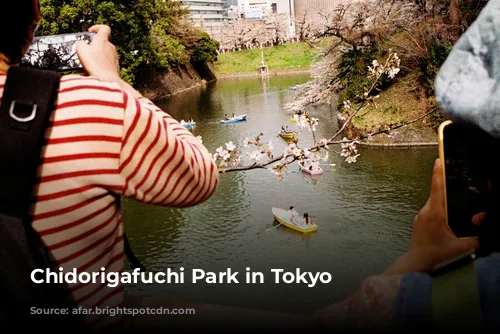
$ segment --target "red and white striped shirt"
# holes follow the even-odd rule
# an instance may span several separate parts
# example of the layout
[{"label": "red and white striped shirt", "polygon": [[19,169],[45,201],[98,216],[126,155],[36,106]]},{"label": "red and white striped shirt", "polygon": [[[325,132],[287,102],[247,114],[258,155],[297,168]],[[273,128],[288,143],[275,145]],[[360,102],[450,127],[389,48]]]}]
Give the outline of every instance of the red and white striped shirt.
[{"label": "red and white striped shirt", "polygon": [[[123,90],[115,83],[100,82],[94,78],[72,75],[62,77],[56,110],[51,117],[52,122],[46,133],[48,142],[42,151],[43,162],[39,169],[40,181],[36,188],[37,201],[33,208],[34,212],[34,226],[65,273],[75,268],[80,272],[102,272],[100,268],[105,268],[106,272],[122,272],[124,268],[123,226],[118,197],[123,196],[146,203],[172,207],[189,207],[205,201],[215,192],[219,181],[218,170],[205,147],[188,131],[174,119],[145,98],[137,99]],[[113,288],[103,284],[69,284],[74,297],[79,305],[86,308],[123,306],[123,284]],[[90,324],[100,327],[121,320],[119,316],[88,315],[87,319]],[[0,97],[3,93],[6,75],[0,73]]]}]

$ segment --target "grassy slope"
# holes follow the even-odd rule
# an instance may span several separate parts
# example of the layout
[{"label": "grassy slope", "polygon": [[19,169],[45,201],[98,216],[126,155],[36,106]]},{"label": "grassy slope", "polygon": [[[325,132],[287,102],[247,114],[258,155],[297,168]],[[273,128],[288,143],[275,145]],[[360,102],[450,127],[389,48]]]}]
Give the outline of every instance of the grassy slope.
[{"label": "grassy slope", "polygon": [[[377,106],[373,105],[365,106],[353,120],[353,124],[359,133],[366,134],[375,131],[381,127],[386,128],[390,125],[394,125],[413,120],[424,114],[430,110],[429,102],[423,95],[418,93],[420,91],[418,82],[415,74],[409,74],[380,93],[380,97],[377,101]],[[414,124],[409,128],[401,128],[395,131],[401,133],[395,139],[389,140],[382,135],[374,138],[374,142],[386,143],[403,142],[432,142],[436,141],[436,134],[429,123],[429,119],[425,119]]]},{"label": "grassy slope", "polygon": [[417,83],[414,75],[409,75],[380,93],[380,98],[376,100],[377,105],[370,105],[363,108],[354,120],[354,124],[359,128],[367,129],[380,124],[396,124],[411,120],[427,112],[428,102],[415,94]]},{"label": "grassy slope", "polygon": [[285,70],[293,70],[306,69],[310,67],[319,51],[326,41],[321,41],[316,48],[312,47],[306,43],[302,42],[297,43],[293,43],[260,49],[243,50],[219,55],[218,60],[215,64],[215,72],[219,75],[225,75],[239,73],[248,73],[257,72],[261,64],[261,50],[263,50],[265,61],[268,66],[270,71]]}]

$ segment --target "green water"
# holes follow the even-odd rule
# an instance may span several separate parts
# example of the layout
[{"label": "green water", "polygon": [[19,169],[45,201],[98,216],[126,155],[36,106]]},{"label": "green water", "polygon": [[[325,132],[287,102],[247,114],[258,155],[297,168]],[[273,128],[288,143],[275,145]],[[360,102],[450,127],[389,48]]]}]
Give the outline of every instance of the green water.
[{"label": "green water", "polygon": [[[380,273],[405,251],[410,236],[412,219],[427,199],[433,162],[437,155],[437,148],[394,149],[360,148],[361,155],[356,164],[346,164],[338,154],[331,153],[329,163],[335,163],[337,167],[326,167],[323,175],[313,178],[298,171],[295,165],[281,182],[267,170],[259,170],[221,175],[221,182],[217,193],[207,202],[192,208],[176,209],[147,206],[127,200],[124,205],[126,230],[136,254],[149,270],[157,271],[176,270],[182,267],[187,271],[200,268],[209,271],[224,271],[228,268],[240,272],[239,277],[244,278],[245,268],[265,273],[265,281],[261,284],[246,284],[240,280],[240,284],[191,284],[186,275],[186,284],[161,284],[129,286],[130,292],[165,298],[196,300],[220,304],[299,312],[310,312],[331,302],[340,300],[351,294],[367,275]],[[265,142],[272,140],[277,152],[281,152],[285,143],[276,135],[282,125],[297,126],[289,122],[291,115],[282,108],[289,98],[291,86],[309,80],[307,75],[272,77],[263,81],[259,78],[225,80],[181,94],[158,104],[178,120],[192,118],[199,123],[192,133],[202,136],[205,145],[212,151],[230,140],[238,144],[262,131]],[[293,204],[299,213],[308,212],[313,221],[319,225],[319,231],[309,235],[298,233],[281,226],[273,230],[272,206],[285,208]],[[333,276],[330,283],[308,287],[304,284],[275,284],[271,268],[295,271],[328,272]],[[321,120],[316,134],[318,138],[328,137],[338,129],[335,114],[329,106],[320,106],[309,112]],[[218,120],[233,113],[248,115],[248,121],[229,125],[221,125]],[[312,143],[311,135],[305,130],[300,135],[302,146]]]}]

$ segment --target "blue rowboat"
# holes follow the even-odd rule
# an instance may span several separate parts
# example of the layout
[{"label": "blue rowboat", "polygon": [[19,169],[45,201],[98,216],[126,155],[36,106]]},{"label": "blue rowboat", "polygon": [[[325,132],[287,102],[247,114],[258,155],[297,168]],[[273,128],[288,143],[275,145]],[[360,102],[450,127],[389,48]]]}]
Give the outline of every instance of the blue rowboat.
[{"label": "blue rowboat", "polygon": [[196,126],[197,123],[195,122],[181,122],[181,126],[182,124],[184,128],[189,129]]},{"label": "blue rowboat", "polygon": [[227,120],[221,120],[220,122],[223,124],[227,124],[234,123],[242,121],[246,121],[246,114],[243,115],[237,116],[236,116]]}]

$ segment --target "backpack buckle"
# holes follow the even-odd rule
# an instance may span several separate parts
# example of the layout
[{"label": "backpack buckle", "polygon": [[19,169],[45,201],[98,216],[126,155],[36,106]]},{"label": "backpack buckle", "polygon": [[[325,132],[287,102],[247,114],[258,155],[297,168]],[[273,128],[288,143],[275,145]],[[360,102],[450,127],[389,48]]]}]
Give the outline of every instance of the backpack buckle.
[{"label": "backpack buckle", "polygon": [[[18,101],[20,100],[14,100],[13,102],[12,100],[9,110],[9,116],[13,119],[17,121],[22,123],[26,123],[31,121],[35,119],[37,111],[37,104],[30,101],[24,100]],[[14,111],[15,111],[16,105],[20,105],[19,106],[31,108],[31,114],[27,116],[23,117],[21,116],[17,116]]]}]

